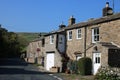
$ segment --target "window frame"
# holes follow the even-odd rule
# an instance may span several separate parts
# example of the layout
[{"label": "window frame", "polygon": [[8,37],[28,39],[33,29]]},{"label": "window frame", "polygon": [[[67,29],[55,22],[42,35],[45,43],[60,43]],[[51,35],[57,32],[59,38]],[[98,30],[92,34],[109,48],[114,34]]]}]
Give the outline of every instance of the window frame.
[{"label": "window frame", "polygon": [[54,35],[50,35],[50,44],[54,44]]},{"label": "window frame", "polygon": [[59,43],[62,44],[63,40],[63,38],[61,37],[59,37]]},{"label": "window frame", "polygon": [[100,53],[96,53],[95,56],[96,54],[95,58],[95,62],[96,64],[100,64],[101,62],[101,57]]},{"label": "window frame", "polygon": [[95,27],[97,28],[92,28],[92,43],[95,43],[100,41],[99,36],[100,38],[100,34],[99,27]]},{"label": "window frame", "polygon": [[[72,32],[73,34],[72,30],[70,30],[66,33],[68,34],[67,39],[68,37],[68,41],[72,40]],[[71,34],[70,35],[70,33],[71,33]]]},{"label": "window frame", "polygon": [[[76,35],[77,39],[82,39],[82,32],[81,28],[79,29],[77,29],[77,31]],[[79,31],[80,29],[80,33]],[[80,34],[80,38],[79,36]]]}]

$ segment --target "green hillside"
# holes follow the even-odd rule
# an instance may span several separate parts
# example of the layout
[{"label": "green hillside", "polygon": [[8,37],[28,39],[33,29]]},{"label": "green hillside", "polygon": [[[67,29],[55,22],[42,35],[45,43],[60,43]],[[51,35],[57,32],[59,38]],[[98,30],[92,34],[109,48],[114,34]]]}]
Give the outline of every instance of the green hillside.
[{"label": "green hillside", "polygon": [[[40,33],[34,33],[30,32],[32,33],[28,32],[17,32],[18,35],[22,37],[28,41],[28,43],[34,40],[39,37],[39,35]],[[42,32],[43,33],[41,33],[42,35],[47,34]]]}]

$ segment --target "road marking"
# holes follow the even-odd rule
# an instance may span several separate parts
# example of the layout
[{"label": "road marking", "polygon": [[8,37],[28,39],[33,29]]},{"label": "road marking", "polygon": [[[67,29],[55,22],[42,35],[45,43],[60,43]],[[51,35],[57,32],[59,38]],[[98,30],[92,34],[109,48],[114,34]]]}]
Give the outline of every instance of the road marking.
[{"label": "road marking", "polygon": [[51,76],[59,80],[64,80],[62,79],[57,76],[52,75],[54,74],[48,74]]},{"label": "road marking", "polygon": [[57,76],[53,76],[55,78],[59,78]]},{"label": "road marking", "polygon": [[58,78],[58,80],[62,80],[64,79]]},{"label": "road marking", "polygon": [[51,76],[54,74],[49,74]]}]

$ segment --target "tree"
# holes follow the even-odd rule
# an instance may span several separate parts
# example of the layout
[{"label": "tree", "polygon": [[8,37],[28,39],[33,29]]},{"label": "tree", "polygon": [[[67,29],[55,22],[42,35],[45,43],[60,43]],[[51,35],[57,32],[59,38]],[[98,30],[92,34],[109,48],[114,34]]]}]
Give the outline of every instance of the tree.
[{"label": "tree", "polygon": [[7,32],[9,31],[4,28],[0,27],[0,57],[19,57],[21,54],[23,50],[26,46],[27,44],[26,40],[22,37],[17,35],[16,33],[12,32]]}]

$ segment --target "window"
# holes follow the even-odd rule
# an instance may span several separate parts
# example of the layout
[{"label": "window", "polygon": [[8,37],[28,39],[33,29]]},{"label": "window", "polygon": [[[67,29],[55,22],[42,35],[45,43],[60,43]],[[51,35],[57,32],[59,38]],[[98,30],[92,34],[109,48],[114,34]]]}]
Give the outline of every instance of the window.
[{"label": "window", "polygon": [[68,31],[68,40],[72,40],[72,31]]},{"label": "window", "polygon": [[59,43],[62,44],[63,40],[63,38],[61,37],[59,37]]},{"label": "window", "polygon": [[45,39],[42,39],[42,47],[44,47],[45,43]]},{"label": "window", "polygon": [[96,52],[95,63],[100,63],[100,55],[101,54],[97,53]]},{"label": "window", "polygon": [[54,42],[54,35],[51,35],[50,38],[50,44],[53,44]]},{"label": "window", "polygon": [[92,43],[97,43],[95,42],[99,41],[99,28],[93,28],[92,31]]},{"label": "window", "polygon": [[77,29],[77,39],[81,39],[81,29]]}]

